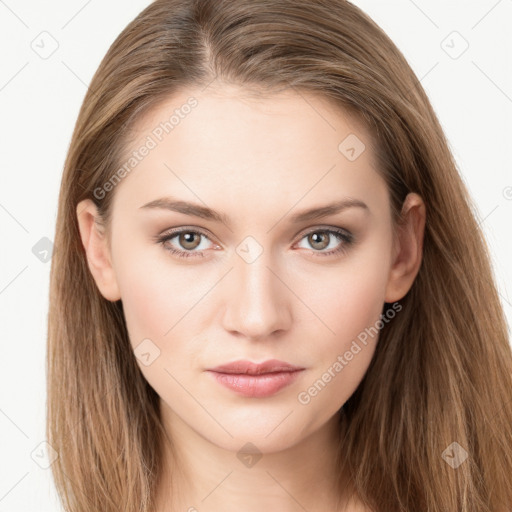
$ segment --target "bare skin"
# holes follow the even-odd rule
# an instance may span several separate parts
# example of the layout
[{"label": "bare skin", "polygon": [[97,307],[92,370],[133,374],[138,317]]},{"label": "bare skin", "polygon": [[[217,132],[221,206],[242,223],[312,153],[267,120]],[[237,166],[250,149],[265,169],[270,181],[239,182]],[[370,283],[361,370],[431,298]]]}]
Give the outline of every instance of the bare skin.
[{"label": "bare skin", "polygon": [[[161,398],[162,419],[175,451],[166,450],[166,470],[159,491],[157,512],[268,511],[299,512],[365,511],[358,500],[337,508],[338,499],[346,498],[346,489],[337,487],[335,461],[338,411],[357,388],[368,368],[379,336],[369,337],[355,354],[353,340],[379,321],[384,302],[395,303],[407,294],[420,268],[426,208],[418,194],[409,194],[403,206],[404,225],[393,235],[388,189],[376,169],[368,132],[353,118],[345,115],[320,97],[288,91],[253,99],[238,87],[221,84],[202,90],[189,88],[171,97],[140,120],[129,150],[136,151],[161,123],[192,96],[198,103],[115,187],[111,231],[106,232],[94,221],[98,212],[90,199],[76,206],[80,231],[90,270],[101,293],[109,301],[121,300],[134,353],[143,341],[154,358],[148,366],[137,359],[141,372]],[[243,396],[219,384],[206,369],[240,359],[258,362],[276,358],[305,368],[293,383],[265,398]],[[140,208],[145,204],[167,196],[215,210],[226,216],[223,222],[160,208]],[[301,211],[349,198],[363,202],[367,207],[353,206],[318,218],[293,222],[292,217]],[[338,145],[352,133],[367,147],[356,156]],[[237,456],[248,442],[262,455],[255,463]],[[178,233],[161,244],[155,238],[179,227],[195,233],[180,237]],[[331,368],[331,379],[317,394],[307,391]],[[354,355],[333,375],[333,364],[351,349]],[[352,243],[325,230],[340,230],[353,236]],[[189,254],[186,258],[169,252],[169,248]]]}]

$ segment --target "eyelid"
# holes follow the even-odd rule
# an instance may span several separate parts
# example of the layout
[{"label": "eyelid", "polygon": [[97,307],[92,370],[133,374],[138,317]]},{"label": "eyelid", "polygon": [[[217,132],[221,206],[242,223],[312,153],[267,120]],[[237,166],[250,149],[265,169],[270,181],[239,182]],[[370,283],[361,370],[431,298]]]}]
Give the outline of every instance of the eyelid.
[{"label": "eyelid", "polygon": [[152,236],[153,241],[163,246],[166,250],[179,256],[185,254],[192,256],[200,256],[204,257],[204,252],[207,250],[197,251],[187,251],[166,247],[165,243],[169,243],[170,240],[180,235],[181,233],[190,232],[200,235],[206,238],[217,248],[223,246],[215,241],[208,231],[196,226],[180,226],[180,227],[168,229],[153,237]]},{"label": "eyelid", "polygon": [[[211,241],[213,242],[215,237],[212,236],[210,232],[201,227],[190,225],[186,225],[178,227],[167,229],[162,232],[153,238],[157,241],[164,237],[166,237],[186,231],[196,232],[203,235]],[[337,231],[344,235],[348,238],[353,239],[352,233],[346,229],[338,226],[326,225],[316,225],[299,232],[291,238],[292,240],[300,236],[299,240],[311,233],[318,231]],[[223,246],[218,242],[214,242],[218,245]]]},{"label": "eyelid", "polygon": [[310,228],[306,228],[306,231],[301,231],[295,236],[299,236],[302,238],[307,235],[311,233],[325,231],[334,232],[338,232],[347,236],[347,238],[353,238],[352,233],[346,229],[337,226],[325,225],[317,225]]},{"label": "eyelid", "polygon": [[[157,240],[167,237],[180,234],[180,233],[190,231],[188,232],[193,232],[204,236],[213,242],[215,238],[209,231],[204,229],[197,226],[186,225],[178,227],[167,229],[163,231],[159,234],[153,238]],[[217,242],[214,242],[220,245],[222,245]]]},{"label": "eyelid", "polygon": [[[354,240],[353,234],[346,229],[335,226],[317,225],[309,228],[305,231],[300,232],[300,237],[298,234],[293,238],[299,237],[296,243],[302,241],[307,235],[317,232],[325,232],[336,237],[340,241],[340,245],[335,249],[327,251],[316,251],[312,249],[310,251],[314,257],[327,257],[336,254],[341,254],[348,250],[349,246],[353,244]],[[179,235],[186,232],[191,232],[205,237],[218,247],[222,245],[214,241],[208,232],[202,228],[195,226],[180,226],[180,227],[169,229],[154,237],[155,241],[163,246],[168,251],[175,254],[178,258],[197,257],[204,257],[206,250],[197,251],[193,250],[189,251],[165,247],[165,243]]]}]

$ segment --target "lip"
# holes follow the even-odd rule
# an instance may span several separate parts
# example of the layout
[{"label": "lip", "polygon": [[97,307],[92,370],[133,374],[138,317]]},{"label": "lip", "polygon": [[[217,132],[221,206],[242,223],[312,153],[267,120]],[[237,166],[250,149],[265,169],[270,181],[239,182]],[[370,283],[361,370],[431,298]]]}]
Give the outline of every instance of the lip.
[{"label": "lip", "polygon": [[286,362],[275,359],[271,359],[260,363],[256,363],[246,360],[239,360],[212,368],[209,368],[208,370],[221,373],[258,375],[267,373],[286,372],[305,369],[302,367],[296,366]]},{"label": "lip", "polygon": [[267,397],[276,393],[293,382],[304,369],[304,368],[286,362],[273,359],[258,363],[245,360],[241,360],[215,367],[207,370],[219,383],[241,395],[249,397]]}]

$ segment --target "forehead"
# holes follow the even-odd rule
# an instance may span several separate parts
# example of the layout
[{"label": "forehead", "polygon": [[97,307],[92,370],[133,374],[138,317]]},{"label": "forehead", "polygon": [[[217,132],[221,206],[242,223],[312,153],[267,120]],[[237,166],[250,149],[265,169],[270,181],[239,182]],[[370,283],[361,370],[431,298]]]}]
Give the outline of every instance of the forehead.
[{"label": "forehead", "polygon": [[329,199],[361,195],[368,196],[381,191],[384,184],[375,169],[372,137],[357,117],[346,112],[329,100],[315,94],[289,89],[270,95],[232,85],[214,85],[205,89],[189,88],[181,90],[157,104],[134,125],[130,142],[123,163],[127,163],[132,154],[133,168],[117,187],[116,195],[126,196],[141,205],[165,193],[195,201],[210,198],[220,204],[240,204],[252,197],[252,208],[278,200],[291,204],[307,196],[311,203],[330,194]]},{"label": "forehead", "polygon": [[[299,155],[330,153],[339,154],[339,143],[349,135],[357,135],[366,146],[373,145],[370,134],[358,116],[322,95],[294,88],[289,88],[273,93],[264,92],[255,87],[247,88],[230,84],[214,83],[203,89],[192,87],[180,90],[159,102],[132,126],[129,151],[142,144],[148,136],[154,140],[157,146],[163,146],[186,142],[197,148],[218,149],[209,153],[208,158],[222,159],[223,156],[232,159],[236,156],[254,157],[256,153],[260,154],[263,149],[272,150],[277,154],[293,153]],[[243,143],[244,155],[239,155],[233,142]],[[199,153],[182,151],[183,156],[198,157]],[[218,150],[226,147],[230,149],[227,155]]]}]

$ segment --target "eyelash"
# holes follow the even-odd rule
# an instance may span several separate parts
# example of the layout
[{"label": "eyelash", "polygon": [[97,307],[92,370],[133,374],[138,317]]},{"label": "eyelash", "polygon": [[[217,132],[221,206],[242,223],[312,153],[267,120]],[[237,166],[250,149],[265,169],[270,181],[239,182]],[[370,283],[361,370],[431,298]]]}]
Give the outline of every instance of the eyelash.
[{"label": "eyelash", "polygon": [[[314,233],[326,233],[334,235],[339,240],[343,243],[337,248],[326,252],[322,252],[313,250],[312,249],[314,256],[327,257],[336,254],[344,254],[352,244],[355,241],[353,235],[347,231],[339,229],[328,228],[322,229],[316,228],[309,231],[302,236],[300,240]],[[206,234],[200,231],[193,229],[180,229],[175,231],[169,232],[163,235],[156,237],[156,241],[162,245],[167,251],[180,258],[197,257],[204,257],[204,253],[199,251],[180,251],[164,244],[183,233],[192,233],[209,238]]]}]

